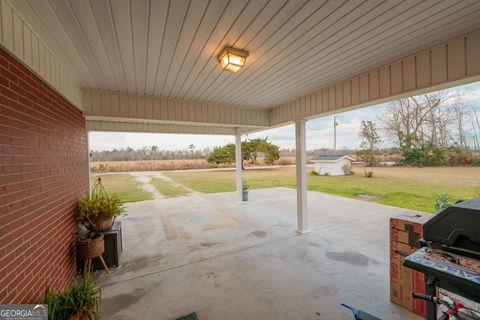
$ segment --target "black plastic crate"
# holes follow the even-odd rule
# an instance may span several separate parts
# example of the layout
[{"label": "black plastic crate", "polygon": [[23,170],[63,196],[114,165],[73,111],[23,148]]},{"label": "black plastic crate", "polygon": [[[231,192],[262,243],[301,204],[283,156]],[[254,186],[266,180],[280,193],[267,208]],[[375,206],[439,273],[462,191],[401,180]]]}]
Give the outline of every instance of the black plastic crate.
[{"label": "black plastic crate", "polygon": [[[122,243],[122,238],[121,221],[116,221],[113,226],[111,230],[104,232],[105,250],[103,257],[108,268],[114,268],[120,266],[120,257],[123,250]],[[100,259],[93,259],[93,270],[103,270],[103,268],[99,260]]]}]

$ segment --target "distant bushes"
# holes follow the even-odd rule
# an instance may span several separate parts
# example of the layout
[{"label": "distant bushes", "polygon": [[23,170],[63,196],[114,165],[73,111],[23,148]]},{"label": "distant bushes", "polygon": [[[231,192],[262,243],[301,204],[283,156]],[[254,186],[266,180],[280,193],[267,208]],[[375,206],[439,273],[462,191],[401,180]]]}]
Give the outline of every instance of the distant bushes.
[{"label": "distant bushes", "polygon": [[372,178],[374,176],[374,172],[371,170],[366,170],[365,168],[364,172],[364,176],[368,178]]},{"label": "distant bushes", "polygon": [[476,166],[480,165],[480,154],[472,152],[464,148],[455,145],[447,147],[438,146],[431,143],[422,143],[417,140],[410,139],[412,140],[404,140],[400,146],[403,158],[400,162],[402,164],[420,167],[427,166],[467,166],[469,165]]},{"label": "distant bushes", "polygon": [[281,158],[276,161],[277,166],[278,165],[293,165],[297,162],[296,161],[295,157],[279,157]]}]

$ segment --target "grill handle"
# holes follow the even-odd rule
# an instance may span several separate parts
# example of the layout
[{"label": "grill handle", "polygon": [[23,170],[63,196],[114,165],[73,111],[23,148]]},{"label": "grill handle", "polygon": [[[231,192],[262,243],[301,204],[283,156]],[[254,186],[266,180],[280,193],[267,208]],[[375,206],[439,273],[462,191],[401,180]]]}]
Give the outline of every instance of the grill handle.
[{"label": "grill handle", "polygon": [[410,253],[397,249],[396,249],[393,251],[397,254],[398,254],[403,257],[406,257],[410,255]]},{"label": "grill handle", "polygon": [[432,301],[430,302],[438,303],[438,298],[435,296],[429,295],[413,292],[412,293],[412,297],[415,299],[419,299],[427,301]]}]

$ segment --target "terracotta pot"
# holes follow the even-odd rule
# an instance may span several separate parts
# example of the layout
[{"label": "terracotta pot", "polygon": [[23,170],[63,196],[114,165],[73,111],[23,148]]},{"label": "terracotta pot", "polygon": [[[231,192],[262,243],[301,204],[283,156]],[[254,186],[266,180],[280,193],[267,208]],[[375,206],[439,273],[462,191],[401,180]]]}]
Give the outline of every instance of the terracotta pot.
[{"label": "terracotta pot", "polygon": [[110,230],[112,227],[114,222],[114,218],[110,216],[99,216],[92,219],[92,224],[89,224],[89,229],[93,231],[102,232]]},{"label": "terracotta pot", "polygon": [[99,234],[96,238],[90,239],[83,241],[77,241],[77,253],[79,258],[83,260],[88,259],[92,259],[99,256],[103,254],[105,250],[104,243],[104,234]]},{"label": "terracotta pot", "polygon": [[85,316],[77,313],[75,314],[71,316],[70,316],[69,320],[84,320],[86,319]]}]

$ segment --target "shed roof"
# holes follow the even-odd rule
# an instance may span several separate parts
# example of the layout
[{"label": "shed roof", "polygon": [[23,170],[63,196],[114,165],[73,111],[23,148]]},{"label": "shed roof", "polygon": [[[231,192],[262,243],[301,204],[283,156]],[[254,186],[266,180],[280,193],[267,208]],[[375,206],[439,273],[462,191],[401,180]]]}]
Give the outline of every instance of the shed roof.
[{"label": "shed roof", "polygon": [[354,161],[354,159],[350,157],[343,155],[325,155],[321,156],[318,156],[311,161],[317,162],[324,161],[332,162],[336,162],[344,158],[345,158],[351,161]]}]

